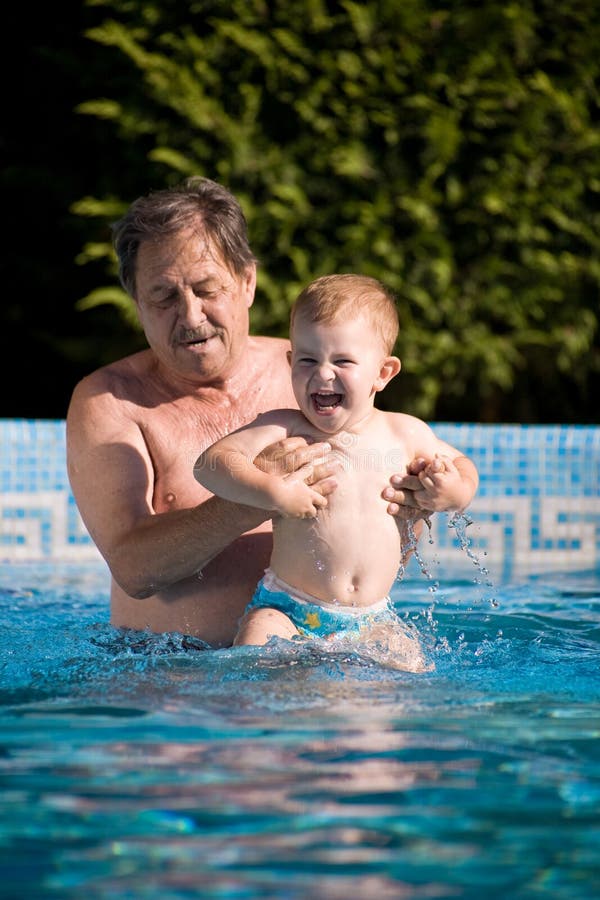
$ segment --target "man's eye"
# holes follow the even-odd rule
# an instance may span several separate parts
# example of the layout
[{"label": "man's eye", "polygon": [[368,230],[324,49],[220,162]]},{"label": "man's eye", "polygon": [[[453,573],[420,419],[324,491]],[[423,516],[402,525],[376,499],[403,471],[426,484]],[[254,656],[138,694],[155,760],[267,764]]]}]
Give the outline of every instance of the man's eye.
[{"label": "man's eye", "polygon": [[302,365],[313,365],[315,364],[315,360],[311,358],[306,357],[302,357],[298,359],[298,363]]},{"label": "man's eye", "polygon": [[214,287],[208,287],[205,285],[198,285],[193,288],[194,295],[200,298],[209,300],[215,297],[218,293],[218,289]]},{"label": "man's eye", "polygon": [[159,297],[154,300],[151,305],[159,309],[167,309],[171,307],[177,300],[176,295],[164,295],[166,296]]}]

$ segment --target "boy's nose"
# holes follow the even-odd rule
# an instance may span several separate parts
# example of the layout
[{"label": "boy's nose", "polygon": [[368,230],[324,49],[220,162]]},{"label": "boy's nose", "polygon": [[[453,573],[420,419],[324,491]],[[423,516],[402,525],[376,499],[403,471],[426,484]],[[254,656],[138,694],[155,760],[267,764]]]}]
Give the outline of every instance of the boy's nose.
[{"label": "boy's nose", "polygon": [[323,381],[330,381],[335,378],[335,374],[331,365],[327,363],[322,363],[318,368],[318,372],[319,378]]}]

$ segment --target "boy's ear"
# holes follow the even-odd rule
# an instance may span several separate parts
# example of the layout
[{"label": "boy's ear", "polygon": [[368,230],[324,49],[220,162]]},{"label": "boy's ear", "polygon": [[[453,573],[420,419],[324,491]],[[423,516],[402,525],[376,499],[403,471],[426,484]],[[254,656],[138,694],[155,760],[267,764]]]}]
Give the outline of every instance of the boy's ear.
[{"label": "boy's ear", "polygon": [[379,376],[376,378],[374,386],[375,391],[380,391],[401,371],[401,362],[399,358],[394,356],[390,356],[384,358],[381,364],[380,369]]},{"label": "boy's ear", "polygon": [[292,354],[291,350],[287,350],[289,351],[286,351],[286,357],[289,365],[291,366]]}]

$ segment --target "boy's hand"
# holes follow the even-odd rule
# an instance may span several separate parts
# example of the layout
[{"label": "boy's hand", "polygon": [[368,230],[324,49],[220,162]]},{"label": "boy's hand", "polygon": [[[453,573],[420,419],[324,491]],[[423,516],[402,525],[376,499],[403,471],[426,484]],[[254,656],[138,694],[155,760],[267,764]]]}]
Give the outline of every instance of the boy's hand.
[{"label": "boy's hand", "polygon": [[461,509],[464,497],[464,484],[461,474],[452,460],[446,456],[435,456],[431,461],[418,456],[408,466],[408,474],[391,476],[390,485],[383,490],[382,497],[389,501],[387,512],[404,519],[425,518],[429,513]]},{"label": "boy's hand", "polygon": [[283,479],[278,479],[277,487],[273,492],[274,507],[280,515],[286,518],[316,518],[318,510],[327,506],[327,499],[321,494],[307,485],[304,481],[289,476]]},{"label": "boy's hand", "polygon": [[449,457],[435,456],[419,473],[418,477],[421,485],[421,490],[416,492],[416,500],[421,509],[433,512],[455,509],[459,506],[462,495],[462,483],[461,476],[453,462]]}]

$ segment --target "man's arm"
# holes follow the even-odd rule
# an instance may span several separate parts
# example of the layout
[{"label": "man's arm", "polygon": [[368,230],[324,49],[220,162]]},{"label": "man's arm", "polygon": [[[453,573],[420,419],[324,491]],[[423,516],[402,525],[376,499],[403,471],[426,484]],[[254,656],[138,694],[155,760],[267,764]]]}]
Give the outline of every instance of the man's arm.
[{"label": "man's arm", "polygon": [[323,495],[309,486],[303,478],[291,478],[277,471],[267,471],[255,464],[255,460],[266,446],[271,446],[287,436],[289,416],[285,410],[261,415],[253,422],[224,437],[205,450],[198,458],[194,467],[194,476],[199,483],[216,495],[228,500],[257,507],[286,516],[306,518],[315,516],[318,509],[327,505],[327,501]]},{"label": "man's arm", "polygon": [[[270,518],[264,511],[213,497],[190,507],[156,514],[153,509],[154,475],[152,460],[140,429],[123,415],[121,405],[108,391],[91,390],[89,384],[76,387],[67,415],[67,460],[71,487],[84,523],[118,584],[132,597],[143,598],[195,574],[239,536]],[[322,457],[324,451],[318,446],[300,448],[295,440],[293,457],[299,468],[307,465],[314,488],[325,495],[335,488],[334,472],[326,465],[311,471],[311,460]],[[279,444],[276,454],[286,460],[284,448]],[[194,483],[190,465],[190,483]]]}]

